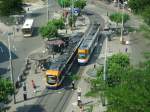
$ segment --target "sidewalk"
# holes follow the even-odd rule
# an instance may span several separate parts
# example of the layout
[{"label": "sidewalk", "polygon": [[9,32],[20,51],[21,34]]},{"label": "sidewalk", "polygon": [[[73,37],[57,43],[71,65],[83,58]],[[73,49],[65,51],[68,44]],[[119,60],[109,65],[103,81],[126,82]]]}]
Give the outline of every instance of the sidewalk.
[{"label": "sidewalk", "polygon": [[[30,64],[26,66],[28,66],[28,70],[26,71],[24,71],[26,75],[25,77],[25,81],[24,81],[26,85],[26,91],[23,90],[23,86],[21,86],[18,90],[17,94],[16,95],[16,104],[13,103],[13,101],[8,105],[10,108],[8,112],[28,112],[28,110],[32,107],[29,105],[34,105],[37,100],[37,98],[41,97],[43,94],[44,96],[45,84],[44,72],[40,69],[36,67],[36,62],[33,60],[29,60]],[[67,34],[69,35],[73,35],[78,33],[81,32],[85,32],[89,26],[89,21],[88,17],[84,16],[82,17],[85,18],[85,21],[81,21],[78,19],[77,18],[76,26],[75,30],[71,31],[72,30],[68,30]],[[31,53],[31,55],[34,54],[43,54],[44,46],[41,48],[39,48]],[[60,33],[66,35],[65,29],[59,32]],[[32,79],[36,87],[36,92],[33,86]],[[27,94],[27,100],[25,100],[24,95],[25,94]],[[59,55],[55,55],[55,59],[57,56]],[[52,55],[49,56],[52,57]],[[84,24],[85,23],[87,24]],[[36,55],[35,56],[36,58]],[[23,82],[22,83],[23,85]],[[25,106],[26,105],[28,106]]]}]

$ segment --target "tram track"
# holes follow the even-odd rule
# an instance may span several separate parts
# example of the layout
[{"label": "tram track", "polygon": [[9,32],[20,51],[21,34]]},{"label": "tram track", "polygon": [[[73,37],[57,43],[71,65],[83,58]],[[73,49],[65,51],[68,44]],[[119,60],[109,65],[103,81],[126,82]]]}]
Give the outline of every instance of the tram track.
[{"label": "tram track", "polygon": [[[56,109],[53,110],[53,112],[65,112],[65,109],[69,101],[69,100],[73,94],[71,94],[75,91],[68,91],[70,92],[65,91],[63,94],[62,99],[61,97],[59,104],[58,104],[56,105]],[[88,36],[89,33],[92,32],[93,29],[92,29],[95,24],[99,24],[99,22],[95,23],[96,21],[95,22],[95,17],[91,16],[93,17],[90,16],[89,18],[91,22],[91,26],[92,25],[89,30],[86,31],[86,34],[88,34],[83,36],[85,37],[82,39],[86,38],[87,35]],[[86,67],[84,66],[80,66],[78,69],[77,75],[82,76],[83,73]],[[58,107],[58,106],[60,103],[61,107]],[[61,103],[63,100],[63,106]],[[78,80],[76,83],[77,86],[78,82]],[[59,108],[61,109],[58,109]]]},{"label": "tram track", "polygon": [[[58,92],[59,91],[55,91],[51,90],[50,92],[52,93],[49,94],[45,91],[44,90],[43,94],[48,94],[44,96],[38,99],[35,105],[39,105],[43,107],[44,109],[44,111],[36,111],[37,112],[65,112],[66,107],[69,102],[69,100],[72,96],[74,91],[73,91],[69,89],[62,89]],[[99,24],[99,22],[97,20],[98,15],[97,15],[93,12],[91,11],[87,11],[91,13],[83,12],[89,17],[90,21],[90,28],[87,29],[83,38],[83,39],[87,37],[89,33],[94,31],[95,30],[97,29],[91,29],[93,28],[95,24]],[[77,74],[81,76],[84,71],[86,67],[84,66],[78,66],[78,64],[76,64],[77,66],[72,65],[74,66],[71,68],[75,69],[76,73]],[[36,112],[32,110],[34,110],[35,109],[29,109],[31,110],[27,112]],[[78,82],[78,80],[76,83],[77,86]],[[78,68],[75,68],[76,67]]]}]

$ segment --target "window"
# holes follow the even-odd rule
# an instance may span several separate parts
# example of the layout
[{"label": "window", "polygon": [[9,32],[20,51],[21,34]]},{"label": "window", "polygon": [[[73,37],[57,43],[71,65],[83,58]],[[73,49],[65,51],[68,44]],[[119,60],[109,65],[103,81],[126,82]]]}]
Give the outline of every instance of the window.
[{"label": "window", "polygon": [[47,83],[52,85],[56,84],[57,81],[57,77],[56,76],[48,75],[47,78]]}]

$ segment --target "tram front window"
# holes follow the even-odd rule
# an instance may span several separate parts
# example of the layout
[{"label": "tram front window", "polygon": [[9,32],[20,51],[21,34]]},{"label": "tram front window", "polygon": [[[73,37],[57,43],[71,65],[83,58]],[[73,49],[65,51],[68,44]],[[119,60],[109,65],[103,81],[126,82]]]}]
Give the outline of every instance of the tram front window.
[{"label": "tram front window", "polygon": [[47,83],[52,85],[56,84],[57,81],[57,77],[56,76],[48,75],[47,78]]},{"label": "tram front window", "polygon": [[83,59],[87,58],[87,55],[85,54],[80,54],[78,55],[79,59]]}]

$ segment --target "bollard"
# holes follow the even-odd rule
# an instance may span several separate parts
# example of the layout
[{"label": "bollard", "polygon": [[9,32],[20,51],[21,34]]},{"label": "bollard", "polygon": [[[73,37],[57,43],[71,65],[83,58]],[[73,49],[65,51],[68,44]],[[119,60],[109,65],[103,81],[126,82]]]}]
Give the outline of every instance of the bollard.
[{"label": "bollard", "polygon": [[27,92],[23,93],[23,96],[24,100],[27,100],[27,93],[25,93]]},{"label": "bollard", "polygon": [[27,91],[26,84],[27,83],[23,82],[23,96],[24,100],[27,100]]}]

